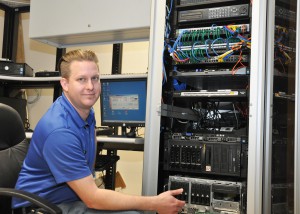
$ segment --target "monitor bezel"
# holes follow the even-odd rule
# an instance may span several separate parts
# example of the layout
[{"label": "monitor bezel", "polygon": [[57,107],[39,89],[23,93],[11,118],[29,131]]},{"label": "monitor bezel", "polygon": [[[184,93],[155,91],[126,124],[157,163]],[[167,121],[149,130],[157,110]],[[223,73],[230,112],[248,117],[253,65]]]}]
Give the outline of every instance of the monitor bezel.
[{"label": "monitor bezel", "polygon": [[129,77],[131,76],[126,76],[120,77],[122,76],[116,78],[117,75],[112,75],[111,78],[100,78],[101,86],[101,88],[103,87],[102,84],[105,82],[127,82],[140,81],[144,81],[146,89],[145,90],[145,117],[144,121],[127,121],[123,120],[117,121],[105,121],[103,115],[103,107],[104,109],[103,100],[103,95],[101,91],[100,98],[100,107],[101,113],[100,111],[101,121],[101,126],[118,127],[126,128],[137,127],[145,127],[146,121],[145,122],[146,118],[147,98],[147,76],[143,75],[144,76],[135,76]]}]

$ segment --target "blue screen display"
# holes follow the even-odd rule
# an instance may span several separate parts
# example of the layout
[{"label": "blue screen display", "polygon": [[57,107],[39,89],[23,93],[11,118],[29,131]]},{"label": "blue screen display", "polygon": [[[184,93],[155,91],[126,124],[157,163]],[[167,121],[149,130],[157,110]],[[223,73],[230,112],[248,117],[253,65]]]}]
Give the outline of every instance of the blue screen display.
[{"label": "blue screen display", "polygon": [[147,84],[146,78],[139,78],[137,79],[101,79],[101,85],[102,89],[101,96],[101,125],[108,126],[117,126],[128,127],[132,126],[139,127],[145,127],[146,103],[146,93],[147,89],[146,82]]}]

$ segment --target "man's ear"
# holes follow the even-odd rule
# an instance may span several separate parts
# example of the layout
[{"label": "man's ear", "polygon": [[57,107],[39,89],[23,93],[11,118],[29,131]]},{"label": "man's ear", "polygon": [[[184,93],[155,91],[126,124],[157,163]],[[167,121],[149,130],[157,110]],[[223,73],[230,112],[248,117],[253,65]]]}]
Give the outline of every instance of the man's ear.
[{"label": "man's ear", "polygon": [[68,80],[65,78],[61,78],[60,83],[63,90],[64,91],[68,91]]}]

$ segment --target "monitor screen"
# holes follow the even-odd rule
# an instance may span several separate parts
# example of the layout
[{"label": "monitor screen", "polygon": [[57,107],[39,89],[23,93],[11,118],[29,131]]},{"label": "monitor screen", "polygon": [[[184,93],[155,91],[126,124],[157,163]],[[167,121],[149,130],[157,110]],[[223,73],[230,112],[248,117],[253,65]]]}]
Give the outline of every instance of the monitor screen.
[{"label": "monitor screen", "polygon": [[147,79],[148,78],[145,77],[141,78],[123,78],[101,79],[101,86],[102,90],[100,98],[101,108],[101,125],[104,126],[137,127],[145,127],[146,103]]}]

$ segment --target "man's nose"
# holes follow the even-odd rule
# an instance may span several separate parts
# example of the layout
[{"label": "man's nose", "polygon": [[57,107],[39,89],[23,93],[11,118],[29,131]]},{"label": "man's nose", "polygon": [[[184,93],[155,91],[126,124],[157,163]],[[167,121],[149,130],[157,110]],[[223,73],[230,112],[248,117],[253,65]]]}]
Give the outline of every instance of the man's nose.
[{"label": "man's nose", "polygon": [[87,83],[86,87],[89,89],[93,89],[94,88],[94,84],[92,80],[91,79],[87,81]]}]

